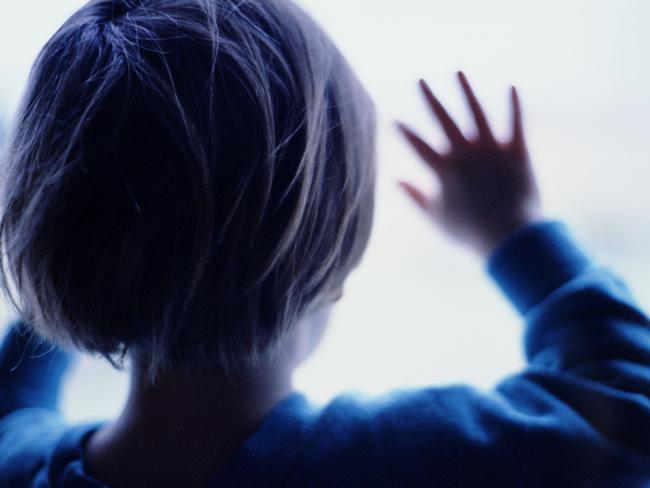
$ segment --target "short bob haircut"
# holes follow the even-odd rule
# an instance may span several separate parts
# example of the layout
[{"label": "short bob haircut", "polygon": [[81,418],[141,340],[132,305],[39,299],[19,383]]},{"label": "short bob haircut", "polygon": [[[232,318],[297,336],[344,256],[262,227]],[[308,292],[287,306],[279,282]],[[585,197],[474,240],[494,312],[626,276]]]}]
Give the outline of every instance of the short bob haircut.
[{"label": "short bob haircut", "polygon": [[3,288],[15,307],[38,334],[61,344],[100,354],[119,367],[127,356],[142,362],[151,381],[164,372],[189,372],[213,366],[232,372],[253,367],[277,347],[303,316],[334,300],[350,270],[360,262],[372,225],[375,172],[375,113],[373,103],[346,61],[321,28],[291,0],[91,0],[71,17],[46,44],[36,60],[9,142],[4,165],[0,238]]}]

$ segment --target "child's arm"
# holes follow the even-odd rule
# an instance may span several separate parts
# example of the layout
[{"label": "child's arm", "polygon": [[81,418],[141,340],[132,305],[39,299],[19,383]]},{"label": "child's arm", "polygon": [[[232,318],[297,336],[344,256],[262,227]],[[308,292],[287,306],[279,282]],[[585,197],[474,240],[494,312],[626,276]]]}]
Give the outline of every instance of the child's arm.
[{"label": "child's arm", "polygon": [[[486,436],[498,446],[509,445],[524,460],[538,455],[539,466],[557,465],[557,473],[548,472],[549,478],[574,475],[579,471],[585,476],[604,476],[621,471],[623,463],[633,464],[634,459],[626,448],[650,457],[650,321],[634,301],[626,287],[613,273],[591,261],[574,242],[564,225],[542,220],[538,193],[524,138],[517,94],[513,87],[513,136],[507,144],[496,141],[464,76],[459,76],[478,127],[478,139],[468,141],[424,82],[422,88],[429,105],[442,124],[451,142],[451,151],[445,155],[439,154],[411,130],[401,124],[402,133],[439,177],[442,191],[437,198],[428,197],[411,183],[401,184],[419,206],[452,235],[471,245],[488,258],[488,271],[526,320],[525,343],[528,366],[525,371],[501,383],[497,389],[499,397],[484,397],[470,392],[462,401],[448,401],[452,396],[439,395],[436,415],[445,415],[441,403],[448,402],[448,418],[468,423],[463,427],[470,436]],[[472,421],[453,413],[465,402],[472,405]],[[650,462],[643,474],[650,478]]]},{"label": "child's arm", "polygon": [[[416,203],[451,235],[469,244],[488,258],[488,270],[527,321],[526,350],[531,366],[554,370],[570,370],[592,375],[595,369],[613,367],[610,361],[624,361],[650,368],[650,329],[648,318],[637,307],[626,288],[613,274],[597,266],[576,246],[562,224],[542,221],[539,195],[525,141],[520,107],[516,89],[512,88],[513,129],[511,139],[505,143],[496,141],[481,107],[463,73],[458,75],[478,129],[476,138],[468,141],[423,80],[421,87],[427,102],[448,136],[451,148],[448,154],[440,154],[404,124],[398,125],[406,138],[439,178],[442,192],[436,197],[429,197],[411,183],[402,182],[403,187]],[[650,369],[646,372],[650,383]]]},{"label": "child's arm", "polygon": [[25,327],[22,322],[18,321],[10,326],[0,346],[0,420],[11,413],[20,409],[28,407],[35,407],[55,410],[58,404],[61,382],[72,360],[72,356],[58,348],[33,336]]},{"label": "child's arm", "polygon": [[72,360],[72,355],[34,336],[26,328],[23,322],[17,321],[10,325],[6,334],[0,345],[0,486],[42,486],[39,482],[33,479],[36,472],[43,467],[44,460],[49,458],[60,440],[65,428],[63,417],[57,408],[62,380]]}]

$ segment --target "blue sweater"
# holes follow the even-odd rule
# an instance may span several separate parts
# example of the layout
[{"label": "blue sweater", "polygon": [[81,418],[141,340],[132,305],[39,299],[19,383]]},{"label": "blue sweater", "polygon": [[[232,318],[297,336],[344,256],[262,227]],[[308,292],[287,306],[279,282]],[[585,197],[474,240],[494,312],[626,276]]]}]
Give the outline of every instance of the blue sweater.
[{"label": "blue sweater", "polygon": [[[526,368],[487,392],[464,386],[403,390],[376,397],[340,396],[325,406],[312,405],[298,392],[281,401],[224,467],[216,473],[210,486],[358,486],[639,487],[650,486],[650,321],[635,305],[624,285],[608,271],[594,265],[571,240],[562,224],[546,222],[523,227],[507,238],[489,259],[488,270],[525,319],[525,350],[528,362]],[[103,486],[84,472],[83,442],[102,424],[66,425],[57,410],[58,389],[71,357],[51,346],[35,351],[27,347],[18,325],[9,332],[0,351],[0,487],[96,487]]]}]

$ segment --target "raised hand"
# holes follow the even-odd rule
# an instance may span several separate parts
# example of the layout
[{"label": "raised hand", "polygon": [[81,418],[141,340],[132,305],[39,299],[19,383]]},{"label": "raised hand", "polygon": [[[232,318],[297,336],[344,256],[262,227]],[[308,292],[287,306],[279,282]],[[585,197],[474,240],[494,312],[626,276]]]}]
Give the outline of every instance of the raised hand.
[{"label": "raised hand", "polygon": [[399,128],[407,140],[442,183],[440,195],[429,196],[414,184],[400,180],[401,186],[418,206],[422,209],[451,236],[469,244],[483,255],[487,255],[502,239],[519,226],[541,218],[541,203],[524,136],[520,104],[516,89],[511,87],[512,121],[512,131],[510,140],[502,142],[496,140],[484,112],[464,74],[460,71],[458,77],[477,128],[477,136],[471,139],[465,136],[423,79],[419,84],[429,107],[441,125],[450,143],[451,149],[447,154],[440,153],[403,123],[398,123]]}]

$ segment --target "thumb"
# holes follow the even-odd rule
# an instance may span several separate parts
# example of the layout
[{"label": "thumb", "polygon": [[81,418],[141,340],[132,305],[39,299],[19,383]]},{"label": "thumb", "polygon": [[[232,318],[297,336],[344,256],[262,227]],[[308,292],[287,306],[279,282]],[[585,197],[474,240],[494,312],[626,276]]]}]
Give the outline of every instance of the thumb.
[{"label": "thumb", "polygon": [[413,202],[422,210],[440,224],[442,211],[442,205],[440,197],[427,196],[424,192],[412,184],[406,181],[399,181],[398,184],[406,193]]}]

